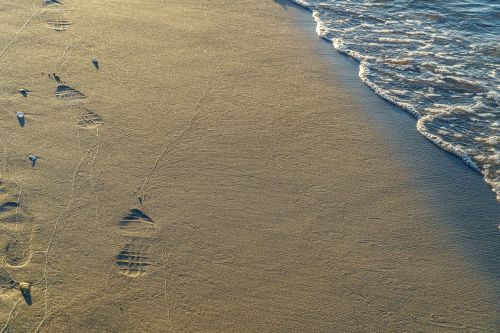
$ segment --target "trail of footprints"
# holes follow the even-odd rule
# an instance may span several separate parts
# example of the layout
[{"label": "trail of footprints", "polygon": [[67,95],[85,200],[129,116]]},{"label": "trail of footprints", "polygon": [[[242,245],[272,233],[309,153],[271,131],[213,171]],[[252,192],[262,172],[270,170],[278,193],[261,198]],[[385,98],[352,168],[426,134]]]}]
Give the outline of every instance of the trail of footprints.
[{"label": "trail of footprints", "polygon": [[152,248],[155,242],[157,234],[157,229],[153,220],[141,210],[137,209],[131,209],[127,215],[123,216],[119,222],[119,226],[123,235],[125,236],[126,242],[124,246],[115,257],[114,264],[120,273],[126,276],[133,277],[141,276],[147,271],[148,267],[154,264],[152,253]]},{"label": "trail of footprints", "polygon": [[[19,297],[16,290],[20,283],[12,278],[8,270],[11,269],[25,267],[30,262],[32,254],[31,244],[33,233],[32,219],[26,208],[21,202],[20,188],[16,183],[0,178],[0,257],[1,261],[0,272],[0,298],[4,296],[13,297]],[[127,243],[123,249],[116,258],[115,263],[125,275],[135,276],[144,273],[147,267],[152,264],[149,254],[151,243],[151,238],[147,236],[127,236]],[[87,95],[65,83],[55,73],[49,76],[56,84],[54,94],[55,98],[63,102],[71,102],[70,107],[74,110],[77,121],[76,125],[85,130],[95,128],[105,123],[99,114],[87,107],[74,104],[83,102],[87,99]],[[47,8],[45,22],[48,28],[58,33],[62,33],[68,30],[71,25],[69,21],[64,18],[64,11],[61,0],[43,0],[42,5]],[[150,224],[154,223],[151,219],[133,210],[129,216],[123,219],[128,219],[123,227],[143,221]],[[28,90],[20,89],[21,94],[26,98]],[[8,321],[3,330],[8,326]],[[98,68],[93,61],[95,67]]]},{"label": "trail of footprints", "polygon": [[[119,221],[119,226],[125,239],[125,244],[114,259],[113,264],[121,274],[132,277],[143,275],[149,266],[153,265],[153,261],[151,255],[151,248],[156,239],[157,231],[154,221],[140,209],[132,209]],[[82,92],[63,82],[57,73],[48,76],[57,83],[54,95],[58,100],[69,102],[82,102],[86,100],[87,96]],[[44,0],[44,5],[54,7],[52,18],[47,21],[47,25],[53,30],[59,32],[65,32],[70,26],[70,22],[66,20],[62,17],[60,7],[62,3],[60,0]],[[77,117],[78,118],[77,125],[83,129],[93,129],[103,124],[104,122],[101,116],[94,111],[86,107],[81,107],[78,112]]]},{"label": "trail of footprints", "polygon": [[[32,231],[30,223],[32,219],[26,209],[21,203],[20,189],[14,182],[0,178],[0,255],[2,262],[2,267],[0,267],[0,290],[9,290],[16,287],[17,282],[12,279],[6,269],[10,267],[22,267],[28,264],[31,258],[31,241]],[[62,2],[59,0],[44,0],[42,4],[50,8],[48,14],[49,18],[46,22],[50,28],[58,32],[66,31],[69,27],[70,23],[62,17],[63,10],[60,9]],[[54,94],[57,99],[66,102],[81,102],[86,99],[86,95],[74,88],[66,84],[55,74],[48,76],[57,83]],[[104,123],[102,118],[94,111],[86,107],[76,107],[77,125],[83,129],[92,129]],[[131,247],[132,252],[136,245],[135,242]]]}]

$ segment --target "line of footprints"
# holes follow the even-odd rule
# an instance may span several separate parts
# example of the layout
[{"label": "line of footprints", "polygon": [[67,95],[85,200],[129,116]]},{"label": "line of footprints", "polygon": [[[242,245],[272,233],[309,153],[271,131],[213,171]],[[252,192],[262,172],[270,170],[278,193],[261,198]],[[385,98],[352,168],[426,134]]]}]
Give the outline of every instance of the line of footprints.
[{"label": "line of footprints", "polygon": [[[0,240],[5,244],[2,262],[4,268],[0,267],[0,288],[10,290],[14,288],[20,289],[25,299],[30,298],[30,284],[14,281],[5,268],[26,266],[31,258],[31,244],[32,231],[29,227],[30,215],[22,204],[18,186],[14,183],[0,178]],[[113,264],[121,274],[131,277],[143,276],[149,266],[153,265],[150,249],[157,239],[158,231],[154,221],[140,209],[133,209],[119,221],[119,226],[125,239],[125,244],[113,260]],[[54,95],[58,100],[70,103],[71,107],[77,110],[77,125],[83,129],[93,129],[105,123],[101,116],[93,110],[83,104],[87,98],[84,93],[65,83],[55,72],[47,76],[57,84]],[[51,6],[56,9],[50,13],[51,17],[47,22],[48,26],[56,32],[65,32],[71,24],[60,16],[63,12],[60,0],[44,0],[44,6]],[[21,126],[25,126],[24,112],[16,112],[18,119]],[[27,98],[31,91],[26,89],[19,89],[20,94]],[[30,154],[30,158],[34,167],[38,157]],[[99,69],[99,62],[93,58],[92,63],[96,69]]]},{"label": "line of footprints", "polygon": [[[2,261],[2,267],[0,267],[0,289],[9,290],[16,288],[20,289],[27,302],[30,297],[30,283],[15,281],[5,268],[18,268],[26,266],[31,259],[31,241],[33,228],[30,227],[32,219],[26,207],[21,204],[21,198],[20,189],[15,182],[0,178],[0,240],[3,246]],[[92,129],[104,123],[99,114],[85,106],[79,104],[87,99],[85,94],[64,83],[57,74],[53,73],[49,78],[57,83],[54,94],[57,99],[70,103],[73,108],[77,109],[77,125],[83,129]],[[57,32],[65,32],[71,24],[62,17],[63,11],[61,0],[43,0],[43,6],[51,7],[48,13],[49,17],[47,24],[51,29]],[[25,116],[23,112],[17,112],[16,115],[21,126],[25,126]],[[19,93],[26,99],[32,91],[20,88]],[[29,155],[33,168],[38,157],[34,155]],[[99,62],[93,58],[92,63],[96,69],[99,69]],[[134,271],[132,263],[130,272]],[[135,247],[131,245],[132,250]]]}]

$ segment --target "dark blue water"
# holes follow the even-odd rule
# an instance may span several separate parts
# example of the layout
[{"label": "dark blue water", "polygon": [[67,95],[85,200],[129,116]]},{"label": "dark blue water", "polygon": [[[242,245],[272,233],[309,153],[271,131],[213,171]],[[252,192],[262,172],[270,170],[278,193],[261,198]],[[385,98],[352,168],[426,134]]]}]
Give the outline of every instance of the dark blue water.
[{"label": "dark blue water", "polygon": [[340,0],[310,1],[295,0],[295,2],[311,9],[317,24],[317,31],[320,36],[331,41],[336,50],[360,60],[360,78],[380,96],[400,106],[418,118],[417,127],[422,134],[442,148],[457,155],[467,164],[482,174],[500,199],[500,0],[435,0]]}]

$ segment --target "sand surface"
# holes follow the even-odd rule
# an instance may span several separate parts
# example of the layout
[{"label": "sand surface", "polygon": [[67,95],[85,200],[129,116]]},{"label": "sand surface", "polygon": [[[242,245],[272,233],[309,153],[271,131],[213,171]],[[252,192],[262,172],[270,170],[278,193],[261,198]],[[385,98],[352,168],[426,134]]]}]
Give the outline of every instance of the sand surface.
[{"label": "sand surface", "polygon": [[[0,270],[0,332],[429,332],[495,332],[499,326],[498,204],[479,176],[417,135],[412,119],[376,97],[356,78],[355,65],[313,36],[308,15],[283,1],[175,1],[127,0],[2,1],[0,5],[0,237],[3,258]],[[31,300],[25,300],[14,286],[23,280],[32,283]],[[24,128],[16,120],[17,110],[25,113]],[[34,168],[26,156],[39,156]],[[18,89],[28,90],[25,98]]]}]

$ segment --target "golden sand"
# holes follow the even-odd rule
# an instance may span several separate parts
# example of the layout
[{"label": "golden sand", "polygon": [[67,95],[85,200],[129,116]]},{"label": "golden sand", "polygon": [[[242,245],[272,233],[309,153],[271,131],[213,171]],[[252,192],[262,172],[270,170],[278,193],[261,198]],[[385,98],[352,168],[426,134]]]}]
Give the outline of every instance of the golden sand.
[{"label": "golden sand", "polygon": [[[425,195],[408,185],[412,176],[397,157],[383,130],[366,119],[360,99],[336,79],[326,56],[315,52],[315,42],[295,22],[297,13],[281,1],[174,1],[126,0],[38,1],[3,1],[0,5],[0,204],[1,244],[4,249],[0,282],[0,328],[4,332],[304,332],[495,331],[498,307],[491,284],[446,236],[450,233],[427,203]],[[27,305],[14,283],[31,282],[32,305]],[[15,112],[25,113],[25,124],[21,128]],[[37,156],[34,167],[27,155]]]}]

